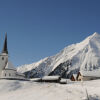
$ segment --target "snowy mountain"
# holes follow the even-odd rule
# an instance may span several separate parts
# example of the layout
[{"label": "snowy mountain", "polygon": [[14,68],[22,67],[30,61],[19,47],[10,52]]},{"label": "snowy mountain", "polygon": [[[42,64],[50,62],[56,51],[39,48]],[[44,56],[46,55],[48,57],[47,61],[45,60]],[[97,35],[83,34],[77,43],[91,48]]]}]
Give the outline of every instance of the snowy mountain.
[{"label": "snowy mountain", "polygon": [[20,72],[25,73],[27,76],[32,77],[41,77],[45,75],[59,75],[63,77],[67,77],[71,75],[72,73],[76,73],[80,70],[89,71],[100,69],[100,36],[99,34],[95,32],[94,34],[86,38],[86,39],[79,43],[70,45],[70,46],[65,47],[62,51],[57,54],[53,56],[49,57],[43,59],[38,62],[32,64],[20,66],[17,70]]}]

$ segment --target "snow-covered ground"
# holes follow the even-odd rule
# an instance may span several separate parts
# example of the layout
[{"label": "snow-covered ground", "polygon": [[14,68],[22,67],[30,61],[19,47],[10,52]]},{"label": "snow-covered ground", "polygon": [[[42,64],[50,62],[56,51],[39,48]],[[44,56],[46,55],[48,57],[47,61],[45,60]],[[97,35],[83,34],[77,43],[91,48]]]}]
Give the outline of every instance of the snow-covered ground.
[{"label": "snow-covered ground", "polygon": [[50,83],[39,83],[27,81],[10,80],[0,80],[0,100],[88,100],[87,98],[87,94],[88,92],[89,100],[100,100],[100,80],[89,81],[85,82],[75,82],[67,84],[62,85],[64,84]]}]

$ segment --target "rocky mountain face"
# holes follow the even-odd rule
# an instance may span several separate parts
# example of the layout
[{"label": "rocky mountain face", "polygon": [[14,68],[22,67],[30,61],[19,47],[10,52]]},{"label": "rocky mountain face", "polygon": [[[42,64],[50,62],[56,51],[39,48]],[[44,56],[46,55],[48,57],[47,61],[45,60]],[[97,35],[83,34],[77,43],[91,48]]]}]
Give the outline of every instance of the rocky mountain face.
[{"label": "rocky mountain face", "polygon": [[73,44],[64,48],[64,49],[57,54],[53,56],[49,57],[43,59],[38,62],[32,64],[20,66],[17,70],[20,72],[25,73],[26,76],[29,77],[43,77],[45,75],[60,75],[62,77],[71,77],[69,76],[73,74],[71,73],[76,73],[80,70],[88,71],[92,71],[95,70],[100,69],[100,36],[99,34],[95,32],[94,34],[86,38],[86,39],[79,43],[75,44]]}]

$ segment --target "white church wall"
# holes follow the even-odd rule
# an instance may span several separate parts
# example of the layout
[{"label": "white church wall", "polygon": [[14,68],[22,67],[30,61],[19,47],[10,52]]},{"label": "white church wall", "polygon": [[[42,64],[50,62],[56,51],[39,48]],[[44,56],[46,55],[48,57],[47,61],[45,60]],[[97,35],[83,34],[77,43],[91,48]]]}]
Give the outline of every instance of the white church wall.
[{"label": "white church wall", "polygon": [[24,74],[20,74],[16,72],[18,71],[14,70],[11,69],[10,71],[10,69],[8,70],[3,70],[1,74],[1,78],[10,79],[25,79],[25,78]]},{"label": "white church wall", "polygon": [[7,54],[4,54],[0,55],[0,76],[2,71],[3,70],[7,63],[8,59],[8,55]]},{"label": "white church wall", "polygon": [[3,70],[1,74],[1,78],[15,78],[16,77],[16,73],[15,75],[16,71],[12,70]]}]

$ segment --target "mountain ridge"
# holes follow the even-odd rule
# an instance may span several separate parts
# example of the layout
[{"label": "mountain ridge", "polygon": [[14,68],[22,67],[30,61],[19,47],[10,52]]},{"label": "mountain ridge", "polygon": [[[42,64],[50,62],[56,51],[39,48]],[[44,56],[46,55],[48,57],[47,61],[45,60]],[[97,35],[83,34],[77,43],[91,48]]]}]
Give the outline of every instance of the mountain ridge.
[{"label": "mountain ridge", "polygon": [[[70,45],[66,47],[58,53],[57,54],[53,56],[47,57],[43,59],[38,62],[28,65],[24,65],[20,67],[18,67],[18,71],[21,72],[26,73],[29,75],[27,76],[36,77],[43,77],[44,75],[48,75],[52,72],[56,73],[55,75],[59,75],[60,74],[61,76],[61,72],[64,76],[67,76],[63,74],[65,73],[66,74],[71,73],[69,74],[73,73],[77,73],[80,70],[92,70],[99,69],[100,63],[99,64],[100,60],[100,35],[96,32],[92,35],[91,35],[84,40],[82,42]],[[62,72],[59,70],[63,70]],[[58,71],[60,73],[57,73]]]}]

